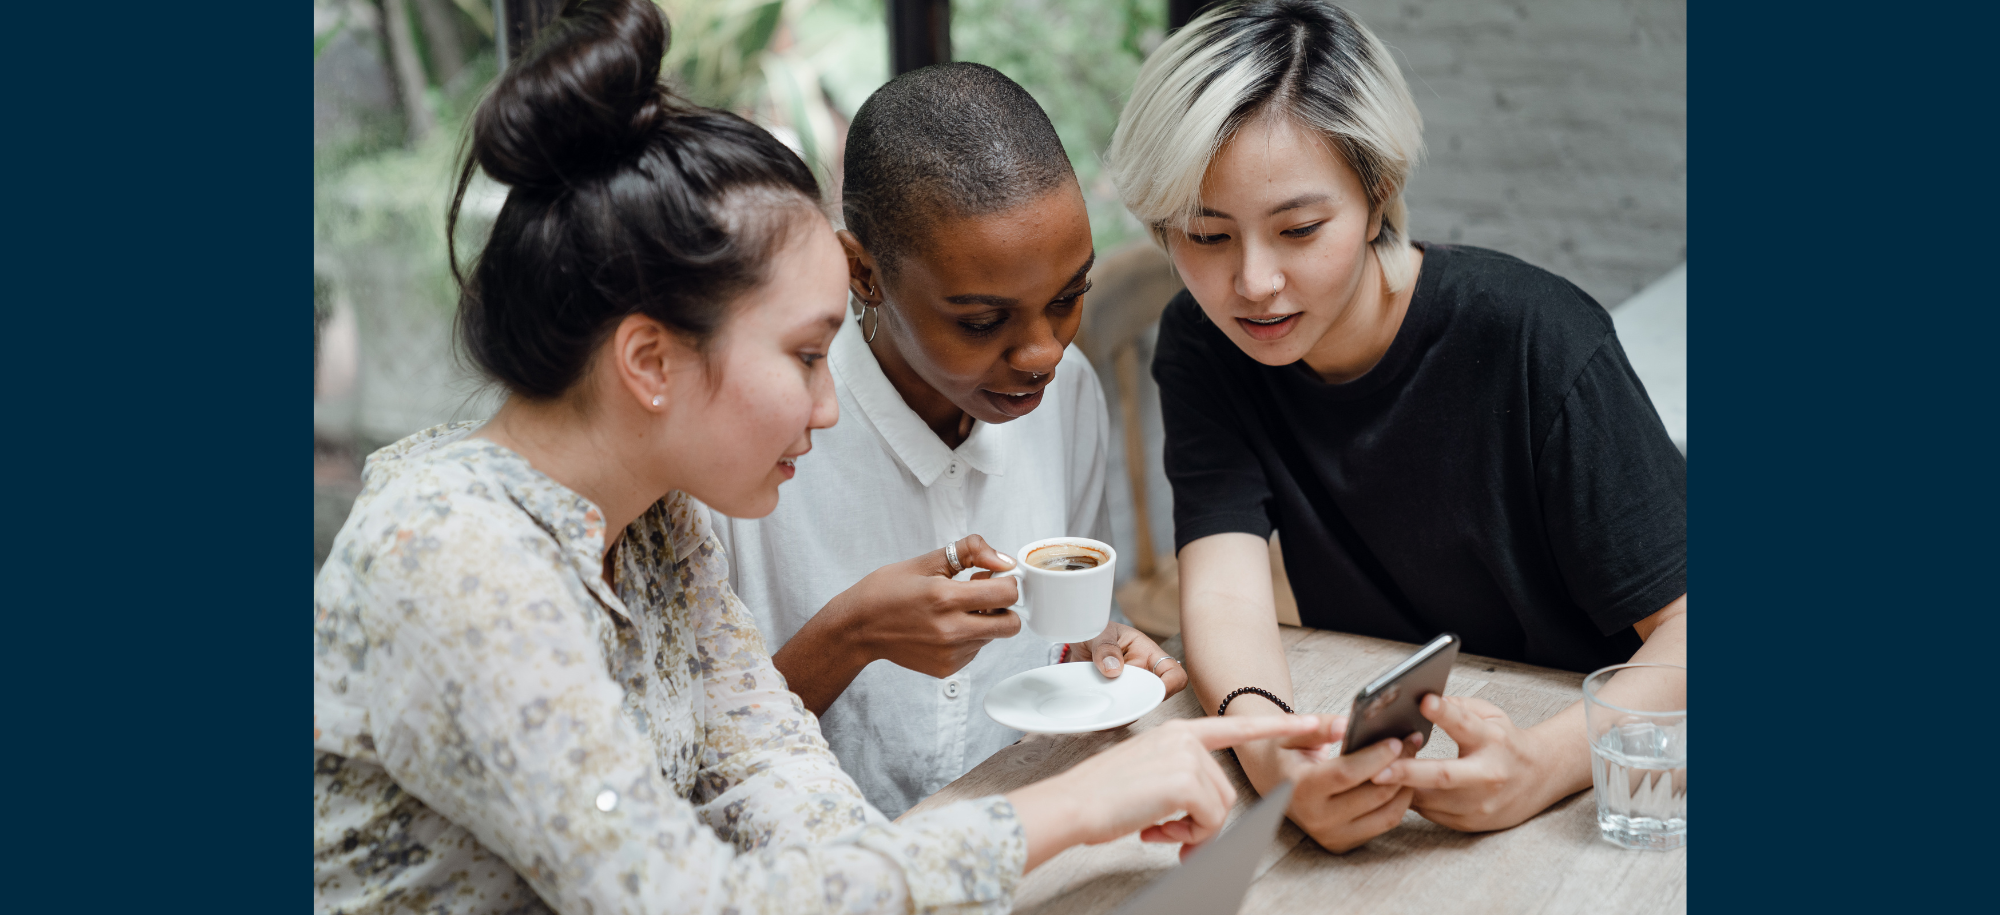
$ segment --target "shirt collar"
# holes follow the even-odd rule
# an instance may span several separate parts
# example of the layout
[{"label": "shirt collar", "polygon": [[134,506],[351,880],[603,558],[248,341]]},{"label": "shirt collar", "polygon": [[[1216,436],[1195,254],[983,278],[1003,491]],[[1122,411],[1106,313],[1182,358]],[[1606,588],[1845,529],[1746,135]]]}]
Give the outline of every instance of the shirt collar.
[{"label": "shirt collar", "polygon": [[483,423],[465,422],[436,427],[374,453],[367,461],[367,473],[394,474],[397,463],[434,452],[434,460],[465,461],[473,465],[476,473],[498,483],[503,492],[553,538],[587,588],[616,613],[629,619],[631,615],[603,579],[605,528],[602,511],[589,500],[533,467],[525,457],[489,439],[471,437]]},{"label": "shirt collar", "polygon": [[829,363],[839,382],[860,409],[867,421],[923,486],[930,487],[956,457],[985,474],[999,476],[1005,473],[1007,429],[974,420],[968,438],[955,450],[946,447],[943,442],[906,403],[887,378],[859,330],[858,321],[842,325],[829,352]]}]

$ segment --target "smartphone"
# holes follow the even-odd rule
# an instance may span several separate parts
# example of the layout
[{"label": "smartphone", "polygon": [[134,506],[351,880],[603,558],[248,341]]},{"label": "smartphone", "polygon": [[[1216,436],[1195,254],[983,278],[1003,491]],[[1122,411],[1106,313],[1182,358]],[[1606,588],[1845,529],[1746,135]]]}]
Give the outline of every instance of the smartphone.
[{"label": "smartphone", "polygon": [[1341,752],[1345,755],[1356,753],[1390,737],[1407,739],[1412,733],[1422,734],[1428,743],[1433,724],[1420,713],[1421,698],[1429,694],[1444,695],[1449,673],[1458,653],[1459,639],[1455,634],[1447,633],[1437,637],[1362,688],[1354,699]]}]

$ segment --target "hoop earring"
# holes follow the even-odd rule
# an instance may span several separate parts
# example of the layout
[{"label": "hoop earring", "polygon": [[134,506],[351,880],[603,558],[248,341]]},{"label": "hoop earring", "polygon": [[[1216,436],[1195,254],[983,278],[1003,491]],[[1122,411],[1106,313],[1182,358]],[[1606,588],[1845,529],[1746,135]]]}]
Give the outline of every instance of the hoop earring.
[{"label": "hoop earring", "polygon": [[877,310],[879,306],[864,306],[864,316],[871,314],[876,318],[872,327],[867,329],[864,341],[871,344],[879,328],[880,319]]}]

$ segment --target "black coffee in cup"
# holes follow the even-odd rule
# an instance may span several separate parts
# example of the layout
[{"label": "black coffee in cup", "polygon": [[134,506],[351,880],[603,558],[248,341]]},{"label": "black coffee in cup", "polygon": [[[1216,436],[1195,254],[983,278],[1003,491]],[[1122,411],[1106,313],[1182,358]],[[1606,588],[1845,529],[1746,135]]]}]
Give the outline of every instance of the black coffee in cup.
[{"label": "black coffee in cup", "polygon": [[1053,544],[1034,550],[1028,557],[1028,563],[1037,568],[1053,571],[1080,571],[1095,568],[1107,562],[1107,557],[1097,550],[1078,544]]}]

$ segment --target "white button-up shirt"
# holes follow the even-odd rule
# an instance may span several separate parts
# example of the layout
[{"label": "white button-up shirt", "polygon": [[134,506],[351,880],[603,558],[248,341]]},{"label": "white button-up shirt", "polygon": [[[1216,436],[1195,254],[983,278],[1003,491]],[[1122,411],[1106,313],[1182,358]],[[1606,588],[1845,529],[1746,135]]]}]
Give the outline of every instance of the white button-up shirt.
[{"label": "white button-up shirt", "polygon": [[[827,602],[877,568],[923,554],[974,532],[1011,557],[1020,545],[1050,536],[1111,537],[1105,487],[1109,432],[1101,389],[1085,356],[1069,347],[1037,410],[1003,425],[977,423],[958,449],[948,448],[895,391],[852,321],[837,336],[828,356],[842,411],[836,427],[815,432],[812,451],[798,462],[796,479],[784,485],[777,510],[762,520],[738,520],[715,514],[712,521],[729,557],[731,583],[774,647],[784,644]],[[1025,628],[1017,637],[990,642],[970,665],[942,681],[880,660],[866,667],[821,719],[822,730],[842,765],[872,804],[893,818],[1023,735],[990,720],[981,709],[988,690],[1012,674],[1049,663],[1055,646]]]}]

